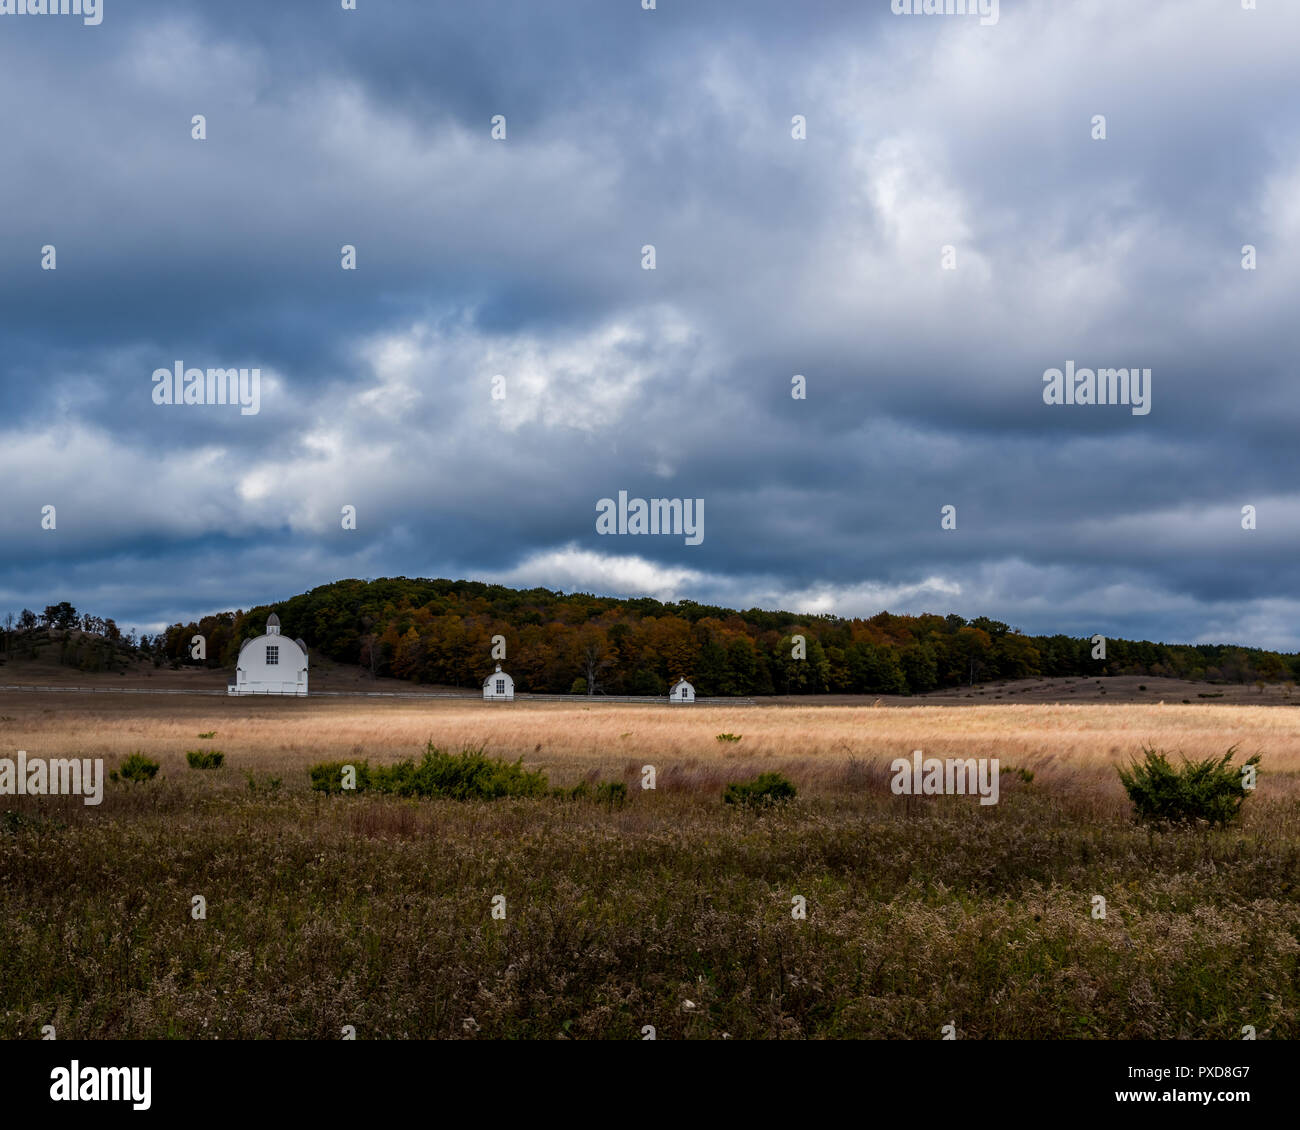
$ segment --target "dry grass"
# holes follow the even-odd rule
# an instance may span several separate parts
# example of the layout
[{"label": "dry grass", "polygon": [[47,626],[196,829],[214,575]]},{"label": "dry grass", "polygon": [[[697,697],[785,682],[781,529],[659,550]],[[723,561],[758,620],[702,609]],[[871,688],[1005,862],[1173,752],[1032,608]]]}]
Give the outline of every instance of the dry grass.
[{"label": "dry grass", "polygon": [[[173,770],[183,768],[183,750],[197,746],[199,733],[217,731],[205,744],[224,750],[230,766],[268,771],[302,784],[311,762],[363,757],[385,762],[418,754],[429,739],[446,749],[481,745],[491,754],[546,770],[559,783],[573,783],[590,772],[620,773],[630,761],[666,767],[709,769],[728,779],[769,769],[788,771],[807,788],[836,790],[850,762],[889,760],[922,748],[928,756],[991,757],[1062,781],[1115,782],[1112,767],[1125,762],[1147,740],[1198,758],[1221,753],[1230,745],[1265,754],[1263,790],[1292,790],[1300,773],[1300,712],[1284,708],[1210,705],[1042,705],[884,708],[833,706],[669,707],[594,702],[489,704],[471,700],[298,700],[9,694],[0,695],[0,750],[26,749],[31,756],[101,756],[115,761],[138,749]],[[718,743],[719,733],[739,734],[740,742]]]},{"label": "dry grass", "polygon": [[[0,1037],[35,1036],[46,1022],[66,1037],[336,1037],[345,1023],[364,1037],[635,1037],[650,1023],[665,1037],[934,1037],[952,1020],[965,1038],[1233,1038],[1249,1023],[1265,1038],[1300,1036],[1300,718],[1282,707],[1083,706],[651,708],[610,704],[101,698],[0,694],[0,753],[121,757],[138,749],[164,763],[156,782],[113,786],[98,810],[64,797],[0,799]],[[327,797],[307,791],[306,766],[319,760],[414,757],[429,738],[446,747],[479,744],[568,784],[594,775],[630,783],[625,809],[548,799],[465,803],[372,796]],[[1238,829],[1154,834],[1134,826],[1113,769],[1146,739],[1202,757],[1236,744],[1264,754],[1263,777]],[[918,747],[933,755],[989,756],[1036,771],[1032,784],[1006,776],[999,805],[983,808],[965,798],[900,799],[888,791],[886,761]],[[781,768],[800,786],[800,798],[781,811],[750,814],[720,804],[723,782]],[[185,767],[185,748],[224,749],[226,767],[201,773]],[[641,764],[657,766],[660,788],[648,794],[637,787]],[[808,921],[790,919],[792,895],[808,899]],[[506,921],[488,915],[493,894],[507,894]],[[208,899],[208,919],[190,919],[191,895]],[[1109,901],[1104,922],[1090,917],[1093,894]]]}]

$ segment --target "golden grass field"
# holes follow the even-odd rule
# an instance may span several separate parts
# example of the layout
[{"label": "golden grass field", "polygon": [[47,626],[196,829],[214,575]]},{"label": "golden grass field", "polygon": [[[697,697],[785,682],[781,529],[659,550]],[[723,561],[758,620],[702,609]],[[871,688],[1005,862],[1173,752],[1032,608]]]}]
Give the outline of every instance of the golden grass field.
[{"label": "golden grass field", "polygon": [[[493,703],[462,699],[288,699],[0,692],[0,756],[103,757],[109,769],[137,750],[162,764],[152,782],[110,784],[99,808],[70,797],[0,797],[0,1038],[36,1038],[47,1023],[63,1038],[336,1038],[347,1024],[362,1038],[637,1038],[648,1023],[664,1038],[935,1038],[951,1022],[965,1039],[1238,1039],[1248,1024],[1265,1040],[1300,1036],[1300,712],[1286,705],[1099,703],[1068,704],[653,706],[580,701]],[[545,772],[555,787],[611,779],[629,786],[622,806],[554,795],[472,801],[310,791],[307,767],[325,761],[418,759],[429,741],[453,752],[470,745]],[[1262,753],[1261,776],[1237,826],[1155,831],[1136,824],[1115,770],[1147,742],[1194,757]],[[921,748],[928,756],[993,757],[1034,777],[1004,776],[999,804],[983,808],[970,797],[898,798],[889,789],[887,763]],[[775,768],[798,785],[797,799],[762,812],[722,803],[723,785]],[[188,768],[185,750],[222,749],[226,765],[210,772]],[[638,789],[641,765],[656,766],[658,789]],[[490,917],[495,894],[509,900],[506,920]],[[807,899],[807,920],[792,919],[793,896]],[[196,893],[208,901],[204,921],[190,915]],[[1104,920],[1092,914],[1098,894],[1108,901]]]},{"label": "golden grass field", "polygon": [[[810,788],[831,787],[851,760],[891,760],[921,748],[929,756],[989,757],[1064,781],[1077,777],[1108,784],[1121,796],[1112,766],[1126,763],[1147,742],[1197,758],[1221,753],[1234,744],[1245,755],[1264,753],[1262,790],[1295,789],[1300,771],[1300,709],[1276,706],[1092,704],[929,706],[649,706],[601,702],[496,704],[462,699],[283,699],[9,693],[0,695],[0,751],[24,749],[32,756],[103,756],[112,762],[136,750],[181,769],[185,750],[209,745],[224,750],[229,766],[292,774],[317,761],[365,757],[384,762],[417,755],[429,740],[446,749],[481,746],[490,754],[543,769],[562,783],[592,772],[621,773],[630,761],[738,776],[769,769],[784,770]],[[739,743],[719,743],[719,733],[740,734]],[[196,735],[216,730],[209,742]]]}]

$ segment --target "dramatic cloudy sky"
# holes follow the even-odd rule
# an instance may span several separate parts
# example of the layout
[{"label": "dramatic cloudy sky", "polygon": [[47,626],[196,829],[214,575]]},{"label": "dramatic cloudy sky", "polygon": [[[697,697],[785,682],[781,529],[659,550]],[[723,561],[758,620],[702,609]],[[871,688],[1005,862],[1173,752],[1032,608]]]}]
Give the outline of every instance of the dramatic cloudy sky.
[{"label": "dramatic cloudy sky", "polygon": [[[0,16],[0,613],[61,599],[142,628],[280,598],[344,576],[436,576],[847,614],[932,611],[997,616],[1025,630],[1300,648],[1300,371],[1300,69],[1300,2],[1223,0],[1002,0],[999,20],[892,15],[888,0],[663,0],[650,12],[636,0],[407,2],[106,0],[101,27],[70,17]],[[151,373],[175,363],[262,368],[261,411],[153,404]],[[1044,405],[1042,373],[1065,364],[1152,368],[1153,410]],[[705,539],[597,535],[596,501],[618,493],[705,499]],[[356,245],[359,270],[340,270],[342,245]],[[208,140],[191,139],[192,115],[206,115]],[[957,507],[957,530],[940,530],[942,506]],[[1258,247],[1258,271],[1240,266],[1245,243]],[[40,270],[43,245],[57,247],[57,270]],[[791,398],[791,375],[807,377],[807,400]],[[642,245],[656,246],[657,270],[641,270]],[[357,507],[358,529],[341,529],[342,506]],[[1094,114],[1106,115],[1108,140],[1092,140]],[[1242,530],[1242,506],[1256,506],[1258,529]],[[942,246],[956,247],[957,270],[941,270]],[[40,528],[44,505],[57,506],[57,529]],[[806,116],[807,140],[791,138],[793,115]],[[507,140],[490,137],[495,114],[506,115]]]}]

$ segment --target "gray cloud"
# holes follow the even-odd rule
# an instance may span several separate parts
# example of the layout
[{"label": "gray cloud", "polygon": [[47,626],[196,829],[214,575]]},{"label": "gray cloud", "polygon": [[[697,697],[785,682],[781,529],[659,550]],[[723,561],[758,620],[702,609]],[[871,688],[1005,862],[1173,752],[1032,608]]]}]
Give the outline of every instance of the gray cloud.
[{"label": "gray cloud", "polygon": [[[993,615],[1027,629],[1300,647],[1293,613],[1297,571],[1295,292],[1300,279],[1300,150],[1292,53],[1300,11],[1239,12],[1207,0],[1095,4],[1086,10],[1006,1],[996,28],[954,18],[892,18],[886,4],[661,4],[364,5],[354,14],[315,4],[108,6],[102,28],[11,18],[0,46],[0,93],[7,175],[0,187],[0,377],[6,410],[0,430],[0,609],[64,598],[139,625],[271,599],[346,575],[446,575],[846,613],[931,610]],[[197,366],[261,366],[262,413],[153,405],[149,375],[178,359]],[[598,537],[595,500],[618,493],[705,498],[706,540]],[[1044,405],[1042,372],[1066,364],[1152,368],[1153,412]],[[357,245],[360,270],[339,270],[341,244]],[[1241,244],[1259,247],[1259,271],[1240,270]],[[208,115],[208,141],[189,139],[192,114]],[[38,528],[43,504],[59,506],[58,531]],[[58,271],[38,270],[44,243],[58,246]],[[358,506],[359,530],[339,529],[341,505]],[[495,113],[508,116],[508,141],[488,138]],[[958,530],[939,530],[942,505],[958,507]],[[657,246],[657,271],[639,269],[642,244]],[[792,374],[808,377],[808,400],[790,399]],[[1088,136],[1095,113],[1107,115],[1108,141]],[[794,113],[807,115],[808,140],[790,138]],[[1240,529],[1244,504],[1258,507],[1258,530]],[[945,244],[956,247],[957,271],[939,269]]]}]

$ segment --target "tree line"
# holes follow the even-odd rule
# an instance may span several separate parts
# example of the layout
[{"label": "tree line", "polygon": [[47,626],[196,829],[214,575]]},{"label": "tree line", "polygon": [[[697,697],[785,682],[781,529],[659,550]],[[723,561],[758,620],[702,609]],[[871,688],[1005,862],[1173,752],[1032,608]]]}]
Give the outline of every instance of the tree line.
[{"label": "tree line", "polygon": [[[33,659],[54,644],[58,645],[57,657],[61,664],[92,672],[121,670],[142,656],[153,654],[154,640],[147,636],[137,636],[133,630],[124,635],[113,619],[79,612],[69,601],[46,606],[40,613],[25,608],[17,617],[12,613],[6,614],[0,622],[3,660],[18,657]],[[163,639],[160,633],[156,638],[160,648]]]},{"label": "tree line", "polygon": [[1300,677],[1300,655],[1227,645],[1185,645],[1107,638],[1105,659],[1093,658],[1094,644],[1089,637],[1030,636],[989,617],[878,614],[866,619],[751,609],[740,611],[683,600],[667,604],[650,598],[621,599],[478,582],[402,578],[336,581],[278,603],[174,625],[154,642],[167,662],[189,663],[193,635],[205,636],[208,666],[233,669],[241,642],[262,632],[269,613],[279,614],[284,634],[305,639],[314,654],[415,683],[477,688],[494,668],[493,638],[504,638],[506,668],[521,692],[662,695],[679,676],[689,678],[703,696],[757,696],[777,694],[912,694],[994,680],[1033,677],[1143,675],[1241,683],[1293,681]]},{"label": "tree line", "polygon": [[[1030,636],[989,617],[878,614],[867,619],[758,610],[739,611],[685,600],[667,604],[650,598],[621,599],[463,581],[388,578],[338,581],[271,605],[210,615],[151,636],[121,633],[114,621],[79,612],[67,601],[5,618],[5,651],[35,648],[38,636],[61,637],[61,660],[91,670],[105,669],[124,655],[170,665],[233,670],[242,641],[262,633],[269,614],[278,613],[285,636],[304,638],[313,654],[418,684],[477,687],[494,668],[493,641],[504,640],[503,668],[514,675],[519,692],[662,695],[678,677],[688,677],[702,696],[758,696],[778,694],[913,694],[999,679],[1141,675],[1239,683],[1296,681],[1300,676],[1300,655],[1227,645],[1185,645],[1107,638],[1105,658],[1096,658],[1090,637]],[[196,659],[195,636],[203,638],[203,656]]]}]

